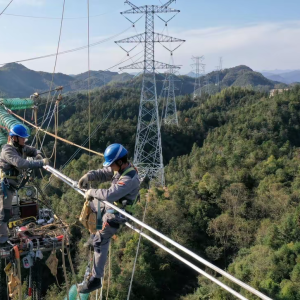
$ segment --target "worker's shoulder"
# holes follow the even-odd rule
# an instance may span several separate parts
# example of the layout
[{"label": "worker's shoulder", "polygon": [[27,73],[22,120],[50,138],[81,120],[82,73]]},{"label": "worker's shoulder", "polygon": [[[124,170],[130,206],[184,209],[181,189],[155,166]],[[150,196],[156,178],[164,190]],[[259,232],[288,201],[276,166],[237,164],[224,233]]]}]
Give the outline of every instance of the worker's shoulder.
[{"label": "worker's shoulder", "polygon": [[120,179],[122,177],[128,177],[132,179],[137,175],[137,173],[136,169],[132,168],[134,169],[131,170],[123,176],[121,175]]},{"label": "worker's shoulder", "polygon": [[13,146],[9,144],[6,144],[2,146],[2,151],[17,151]]}]

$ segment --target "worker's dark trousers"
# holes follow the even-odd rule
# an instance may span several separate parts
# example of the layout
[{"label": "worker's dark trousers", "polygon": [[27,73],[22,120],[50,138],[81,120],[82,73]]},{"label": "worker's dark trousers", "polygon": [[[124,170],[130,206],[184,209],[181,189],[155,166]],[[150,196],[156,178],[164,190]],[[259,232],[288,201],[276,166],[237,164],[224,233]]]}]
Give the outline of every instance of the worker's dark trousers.
[{"label": "worker's dark trousers", "polygon": [[[120,216],[110,213],[109,214],[110,208],[106,205],[101,202],[101,209],[103,214],[102,223],[102,230],[98,231],[97,232],[93,240],[94,250],[93,266],[92,275],[97,278],[102,278],[104,274],[104,269],[106,261],[109,248],[110,240],[113,235],[117,233],[119,227],[122,220],[120,222]],[[93,203],[96,210],[98,205],[98,200],[94,200]],[[125,218],[123,222],[125,224]]]},{"label": "worker's dark trousers", "polygon": [[7,197],[8,198],[4,199],[4,195],[2,189],[0,189],[1,194],[0,195],[0,243],[5,243],[8,239],[8,231],[7,224],[10,218],[11,214],[12,201],[14,193],[13,191],[7,189],[6,191]]}]

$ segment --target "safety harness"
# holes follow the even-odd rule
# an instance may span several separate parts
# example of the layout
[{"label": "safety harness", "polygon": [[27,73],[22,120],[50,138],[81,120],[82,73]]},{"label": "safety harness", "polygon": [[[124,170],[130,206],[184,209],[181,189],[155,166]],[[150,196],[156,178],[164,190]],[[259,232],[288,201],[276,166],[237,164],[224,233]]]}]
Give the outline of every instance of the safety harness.
[{"label": "safety harness", "polygon": [[[3,192],[4,198],[5,199],[7,199],[7,190],[13,188],[13,190],[18,190],[26,185],[26,184],[32,176],[33,170],[31,169],[24,170],[20,173],[16,168],[12,166],[12,168],[8,170],[6,170],[0,169],[1,188]],[[13,143],[7,143],[12,146],[18,150],[20,151],[22,150]],[[9,179],[16,181],[16,185],[13,184],[9,182]],[[20,154],[23,156],[21,152]]]},{"label": "safety harness", "polygon": [[[89,230],[90,233],[95,233],[98,231],[96,230],[101,230],[103,225],[102,220],[104,213],[104,209],[102,212],[101,209],[100,201],[98,201],[97,213],[95,213],[92,209],[90,205],[90,201],[86,200],[83,207],[79,220],[83,225],[85,227]],[[131,214],[134,206],[137,202],[139,199],[139,194],[134,200],[130,200],[125,198],[120,199],[119,201],[114,203],[116,206],[125,211]],[[137,171],[134,167],[131,167],[124,171],[124,172],[120,177],[118,180],[122,179],[125,176],[130,172],[134,170]],[[109,213],[115,214],[119,214],[119,212],[118,212],[113,209],[110,209],[105,212]],[[126,206],[126,211],[125,209]]]},{"label": "safety harness", "polygon": [[[127,212],[132,213],[133,207],[137,202],[139,198],[139,193],[136,198],[133,200],[125,199],[127,198],[122,198],[116,202],[114,202],[114,205],[123,210]],[[97,230],[101,230],[103,225],[102,222],[102,218],[104,214],[104,210],[102,211],[101,212],[100,201],[98,201],[97,216],[97,221],[96,228]],[[129,172],[134,171],[138,172],[137,171],[134,167],[131,167],[126,170],[122,174],[119,178],[118,181],[120,180],[128,174]],[[120,213],[113,209],[109,209],[105,212],[109,213],[114,214],[118,214]],[[126,206],[126,210],[125,208]]]}]

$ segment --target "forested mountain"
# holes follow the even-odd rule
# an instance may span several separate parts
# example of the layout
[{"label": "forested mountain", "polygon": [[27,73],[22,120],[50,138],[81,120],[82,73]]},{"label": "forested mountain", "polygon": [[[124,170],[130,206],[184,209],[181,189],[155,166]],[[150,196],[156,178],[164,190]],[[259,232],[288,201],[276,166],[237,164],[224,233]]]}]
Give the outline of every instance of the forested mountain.
[{"label": "forested mountain", "polygon": [[[45,72],[37,72],[29,69],[20,64],[12,63],[0,68],[0,97],[28,97],[35,92],[43,92],[48,90],[51,84],[53,74]],[[259,73],[254,71],[246,66],[238,66],[233,68],[225,69],[219,72],[214,71],[201,78],[201,86],[208,85],[208,89],[204,88],[210,94],[214,94],[227,87],[234,86],[246,87],[261,91],[268,91],[274,88],[286,87],[285,84],[269,80]],[[111,85],[120,88],[133,87],[140,90],[142,77],[140,76],[134,76],[127,73],[120,74],[116,72],[104,71],[90,71],[90,88],[93,89],[102,87],[106,85]],[[88,89],[88,72],[72,76],[59,73],[55,74],[53,80],[53,87],[64,86],[64,92],[72,92]],[[177,90],[177,95],[182,95],[194,93],[195,78],[187,76],[177,76],[175,83]],[[163,86],[165,75],[157,75],[157,86],[159,94]],[[219,76],[220,86],[216,86],[217,75]]]},{"label": "forested mountain", "polygon": [[[28,97],[35,92],[47,91],[51,85],[52,77],[52,73],[42,72],[37,72],[29,69],[20,64],[15,63],[11,63],[0,68],[0,97],[21,97],[23,98]],[[87,90],[88,86],[88,72],[71,76],[60,73],[54,74],[53,87],[64,86],[64,91]],[[90,88],[92,89],[100,87],[111,82],[122,81],[126,81],[132,78],[133,76],[126,73],[121,75],[116,72],[102,71],[91,71],[90,78]]]},{"label": "forested mountain", "polygon": [[[224,269],[276,300],[296,300],[300,298],[300,223],[300,87],[296,86],[291,90],[270,98],[268,94],[251,89],[235,87],[228,88],[213,96],[205,96],[195,103],[188,95],[177,98],[178,113],[180,124],[179,128],[162,125],[162,141],[166,170],[166,190],[153,188],[150,192],[150,199],[145,222]],[[155,299],[160,300],[235,299],[176,260],[143,239],[133,286],[131,299]],[[138,108],[139,92],[134,88],[120,89],[109,87],[104,90],[95,91],[91,97],[92,130],[100,123],[100,129],[92,140],[92,149],[102,151],[109,143],[122,142],[133,155]],[[59,181],[54,180],[47,193],[58,215],[72,224],[72,249],[80,279],[82,278],[87,261],[87,252],[82,246],[89,234],[75,222],[83,204],[83,198]],[[109,299],[120,300],[126,299],[138,236],[124,227],[112,242]],[[81,143],[88,135],[87,97],[83,94],[77,94],[75,104],[68,98],[64,99],[66,107],[60,114],[59,135],[66,137],[74,142]],[[77,181],[88,169],[98,168],[101,164],[101,158],[84,154],[71,162],[63,172]],[[58,166],[64,163],[76,149],[59,142]],[[54,285],[45,296],[47,300],[63,299],[65,292]],[[141,190],[142,198],[136,209],[135,215],[141,220],[146,190]],[[54,141],[48,139],[44,150],[51,154]],[[239,291],[249,299],[258,299],[243,291]],[[228,82],[234,80],[227,76]],[[105,283],[104,294],[107,288]]]}]

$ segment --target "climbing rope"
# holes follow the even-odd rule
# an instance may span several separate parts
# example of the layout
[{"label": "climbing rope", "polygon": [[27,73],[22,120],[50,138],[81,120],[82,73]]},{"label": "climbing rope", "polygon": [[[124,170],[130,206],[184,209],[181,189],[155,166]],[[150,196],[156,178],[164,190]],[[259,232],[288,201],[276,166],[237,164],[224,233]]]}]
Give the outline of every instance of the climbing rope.
[{"label": "climbing rope", "polygon": [[53,157],[54,155],[54,160],[53,164],[55,169],[56,164],[57,148],[57,144],[58,126],[58,109],[60,100],[62,99],[60,94],[60,96],[57,100],[55,106],[55,113],[54,111],[55,121],[54,129],[55,135],[55,141],[52,152],[51,157],[50,155],[49,159],[50,161]]},{"label": "climbing rope", "polygon": [[[132,272],[130,283],[129,289],[128,291],[127,300],[131,299],[130,298],[132,288],[133,280],[135,272],[137,260],[139,252],[141,240],[142,235],[140,234],[139,233],[139,238],[134,262]],[[149,193],[147,193],[146,198],[145,206],[143,216],[142,222],[144,223],[145,222],[145,218],[148,204],[149,198]],[[142,229],[141,230],[142,232]]]},{"label": "climbing rope", "polygon": [[[52,99],[50,107],[48,113],[47,117],[44,121],[40,126],[41,129],[42,127],[48,118],[49,120],[48,124],[45,130],[48,131],[49,127],[53,117],[55,115],[56,107],[56,103],[53,110],[53,111],[51,115],[51,117],[49,117],[49,114],[52,107],[52,103],[54,98],[56,94],[55,94]],[[40,146],[40,151],[42,148],[45,140],[46,134],[44,134],[43,139]],[[39,130],[37,130],[36,135],[39,140]],[[32,144],[34,143],[34,139],[33,138]]]},{"label": "climbing rope", "polygon": [[68,281],[66,268],[65,261],[65,234],[62,241],[62,254],[63,270],[65,279],[67,294],[67,300],[69,300],[69,286]]}]

